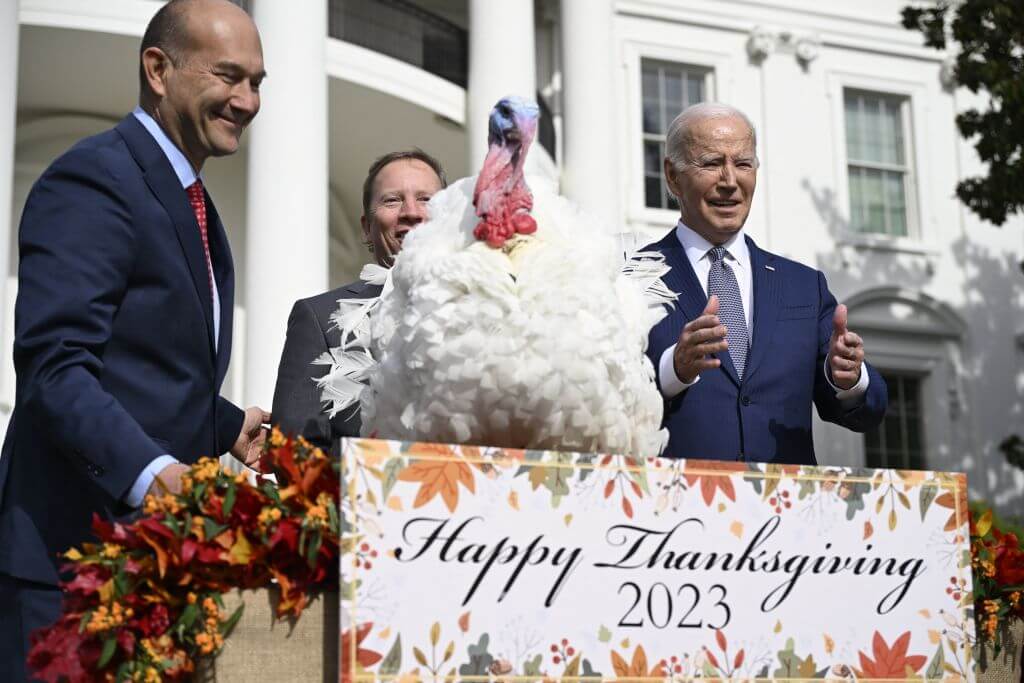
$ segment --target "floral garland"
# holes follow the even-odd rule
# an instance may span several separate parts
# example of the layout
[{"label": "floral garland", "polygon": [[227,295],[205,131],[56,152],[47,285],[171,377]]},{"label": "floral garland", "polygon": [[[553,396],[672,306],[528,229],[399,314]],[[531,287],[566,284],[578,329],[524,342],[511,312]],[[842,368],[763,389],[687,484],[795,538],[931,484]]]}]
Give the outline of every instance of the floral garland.
[{"label": "floral garland", "polygon": [[[998,656],[1003,649],[1021,649],[1021,643],[1013,641],[1011,629],[1015,622],[1024,619],[1024,544],[1015,533],[1002,530],[994,520],[992,510],[988,509],[977,515],[973,510],[971,516],[971,545],[975,614],[977,622],[977,635],[980,645],[991,645],[994,655]],[[983,668],[988,664],[982,659],[980,663]],[[984,657],[984,646],[980,655]]]},{"label": "floral garland", "polygon": [[221,595],[231,590],[269,588],[275,581],[281,593],[276,616],[299,616],[312,597],[325,590],[338,589],[340,463],[301,439],[291,440],[275,429],[260,463],[262,472],[275,472],[278,485],[260,475],[256,487],[248,483],[247,475],[227,473],[215,459],[203,458],[183,477],[183,493],[146,497],[143,517],[127,525],[93,519],[93,529],[98,541],[64,553],[72,579],[62,584],[64,595],[63,614],[55,624],[34,634],[28,662],[36,677],[48,683],[106,681],[183,681],[193,674],[198,657],[214,657],[241,615],[242,607],[227,616]]}]

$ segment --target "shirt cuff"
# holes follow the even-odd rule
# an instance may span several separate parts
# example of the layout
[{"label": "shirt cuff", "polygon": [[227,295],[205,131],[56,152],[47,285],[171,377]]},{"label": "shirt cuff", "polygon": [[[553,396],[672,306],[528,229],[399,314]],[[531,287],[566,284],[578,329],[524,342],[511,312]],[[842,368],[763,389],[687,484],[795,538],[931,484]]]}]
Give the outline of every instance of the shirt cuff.
[{"label": "shirt cuff", "polygon": [[676,348],[675,343],[664,351],[660,357],[658,377],[661,392],[665,399],[672,399],[697,383],[700,379],[699,373],[692,382],[687,383],[678,378],[675,372],[674,365],[674,352]]},{"label": "shirt cuff", "polygon": [[836,397],[840,402],[844,410],[849,410],[856,407],[862,403],[863,398],[867,391],[869,384],[869,374],[866,369],[866,363],[862,363],[860,375],[857,383],[851,388],[844,390],[839,388],[833,383],[829,369],[829,357],[826,355],[825,364],[825,376],[826,380],[836,393]]},{"label": "shirt cuff", "polygon": [[157,475],[167,466],[173,464],[178,464],[179,462],[174,456],[166,454],[158,457],[151,461],[138,476],[131,488],[124,498],[124,502],[132,508],[138,508],[141,506],[146,494]]}]

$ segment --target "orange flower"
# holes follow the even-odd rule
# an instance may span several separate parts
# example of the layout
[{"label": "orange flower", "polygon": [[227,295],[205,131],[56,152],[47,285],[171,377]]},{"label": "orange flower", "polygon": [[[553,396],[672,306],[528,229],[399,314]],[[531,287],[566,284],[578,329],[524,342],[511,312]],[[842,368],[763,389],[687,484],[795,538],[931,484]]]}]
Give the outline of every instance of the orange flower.
[{"label": "orange flower", "polygon": [[880,633],[876,630],[872,643],[874,661],[862,652],[858,652],[862,669],[857,671],[858,677],[863,678],[890,679],[903,679],[910,678],[925,665],[927,658],[921,655],[906,656],[911,634],[907,631],[897,638],[890,649]]},{"label": "orange flower", "polygon": [[736,472],[742,472],[746,470],[745,464],[725,461],[694,461],[692,466],[690,460],[686,464],[685,477],[688,485],[692,487],[696,481],[700,480],[702,497],[706,505],[710,506],[718,488],[730,500],[735,501],[735,491],[729,475]]},{"label": "orange flower", "polygon": [[642,646],[638,645],[635,650],[631,662],[627,664],[624,658],[613,650],[611,655],[614,671],[619,678],[631,679],[652,678],[664,678],[667,674],[662,663],[658,663],[655,667],[649,669],[646,654]]},{"label": "orange flower", "polygon": [[473,475],[468,465],[460,458],[450,460],[420,460],[403,469],[397,478],[401,481],[422,483],[420,487],[413,505],[415,509],[422,506],[440,494],[450,512],[454,512],[458,502],[458,484],[461,483],[470,493],[475,493]]}]

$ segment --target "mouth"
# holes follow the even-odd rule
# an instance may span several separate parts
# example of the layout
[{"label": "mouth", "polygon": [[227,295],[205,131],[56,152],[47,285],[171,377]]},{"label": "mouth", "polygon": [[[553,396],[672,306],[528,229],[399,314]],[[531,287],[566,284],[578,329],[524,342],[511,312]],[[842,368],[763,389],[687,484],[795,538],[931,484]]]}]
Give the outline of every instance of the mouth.
[{"label": "mouth", "polygon": [[219,114],[215,115],[215,120],[216,120],[230,127],[240,134],[244,128],[244,124],[237,121],[230,117]]},{"label": "mouth", "polygon": [[716,199],[712,200],[710,199],[706,201],[708,205],[720,211],[730,212],[736,209],[742,205],[742,201],[731,199]]}]

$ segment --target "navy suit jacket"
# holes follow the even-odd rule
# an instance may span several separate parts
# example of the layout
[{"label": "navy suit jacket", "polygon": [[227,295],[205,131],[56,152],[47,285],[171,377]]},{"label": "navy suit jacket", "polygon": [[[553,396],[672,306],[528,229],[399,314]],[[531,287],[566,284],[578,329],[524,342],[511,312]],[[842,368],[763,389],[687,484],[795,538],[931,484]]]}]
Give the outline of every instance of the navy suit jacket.
[{"label": "navy suit jacket", "polygon": [[322,377],[331,369],[326,365],[312,365],[314,361],[331,348],[341,345],[341,332],[330,320],[330,316],[339,309],[339,299],[378,297],[383,287],[361,281],[357,281],[318,295],[296,301],[289,317],[286,338],[279,365],[272,407],[272,422],[288,435],[301,435],[313,444],[340,457],[340,438],[345,437],[359,437],[361,422],[358,404],[329,417],[321,400],[321,391],[314,380]]},{"label": "navy suit jacket", "polygon": [[122,500],[141,471],[156,457],[168,453],[187,463],[230,450],[241,429],[243,411],[218,396],[231,350],[234,274],[226,232],[207,195],[210,251],[221,304],[219,345],[215,348],[210,289],[199,229],[184,188],[158,144],[131,114],[113,129],[79,142],[46,170],[29,193],[19,231],[19,288],[15,311],[14,363],[17,374],[16,402],[0,458],[0,572],[49,584],[58,581],[58,554],[89,538],[92,514],[118,518],[130,512]]},{"label": "navy suit jacket", "polygon": [[[861,404],[846,412],[825,377],[824,365],[828,351],[836,302],[821,272],[762,250],[747,236],[753,279],[753,335],[742,382],[727,351],[719,355],[721,367],[701,373],[699,382],[665,403],[664,424],[671,434],[663,456],[677,458],[815,464],[811,425],[812,402],[822,419],[861,432],[872,428],[881,422],[887,406],[887,388],[880,374],[865,363],[863,367],[869,374],[869,386]],[[676,343],[684,326],[703,312],[708,299],[673,228],[663,239],[644,249],[662,253],[672,270],[663,278],[666,285],[679,294],[678,302],[650,332],[648,354],[657,369],[664,349]]]}]

